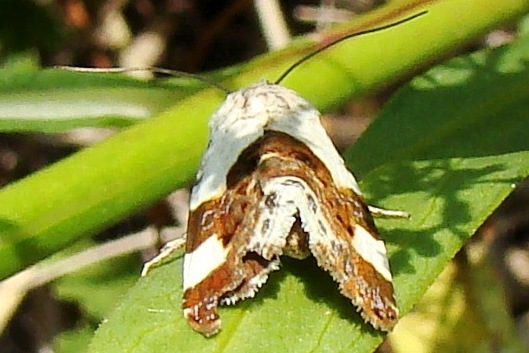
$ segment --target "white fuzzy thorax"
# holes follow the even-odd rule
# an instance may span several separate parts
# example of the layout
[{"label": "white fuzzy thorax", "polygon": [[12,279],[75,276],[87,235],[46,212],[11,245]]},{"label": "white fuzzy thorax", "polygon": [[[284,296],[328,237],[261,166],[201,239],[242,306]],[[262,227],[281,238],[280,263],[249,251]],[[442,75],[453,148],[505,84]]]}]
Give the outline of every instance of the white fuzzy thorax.
[{"label": "white fuzzy thorax", "polygon": [[265,131],[271,130],[285,133],[302,142],[322,161],[331,174],[336,186],[351,189],[360,196],[362,194],[352,174],[348,171],[341,157],[321,124],[319,112],[308,102],[291,89],[261,81],[251,86],[228,95],[227,99],[213,115],[209,123],[210,131],[210,139],[208,147],[203,157],[201,166],[197,176],[198,183],[193,188],[189,208],[193,210],[206,201],[218,198],[226,191],[226,178],[229,171],[236,162],[242,151],[263,135]]}]

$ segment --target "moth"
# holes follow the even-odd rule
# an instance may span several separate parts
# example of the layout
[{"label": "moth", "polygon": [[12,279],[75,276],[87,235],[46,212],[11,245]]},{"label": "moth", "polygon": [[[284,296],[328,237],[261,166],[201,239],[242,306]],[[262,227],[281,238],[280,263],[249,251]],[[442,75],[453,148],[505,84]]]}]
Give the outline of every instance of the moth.
[{"label": "moth", "polygon": [[[364,319],[377,329],[390,331],[399,317],[385,245],[373,221],[372,214],[406,217],[407,213],[368,206],[354,177],[345,164],[320,122],[320,112],[294,91],[278,84],[286,73],[275,84],[264,80],[228,95],[225,101],[212,116],[209,123],[210,140],[204,155],[191,193],[183,271],[183,313],[192,329],[206,336],[216,334],[221,326],[217,306],[253,297],[272,272],[280,269],[280,257],[285,255],[300,259],[313,256],[319,266],[331,275],[341,293],[357,307]],[[172,244],[144,266],[143,275],[178,247]]]}]

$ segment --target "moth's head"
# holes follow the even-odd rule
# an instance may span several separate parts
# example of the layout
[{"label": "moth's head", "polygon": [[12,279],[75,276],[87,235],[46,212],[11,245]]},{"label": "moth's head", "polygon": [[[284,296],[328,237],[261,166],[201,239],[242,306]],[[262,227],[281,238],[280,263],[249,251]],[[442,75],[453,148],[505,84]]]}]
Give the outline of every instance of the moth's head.
[{"label": "moth's head", "polygon": [[314,108],[304,99],[292,90],[277,84],[271,83],[265,80],[261,80],[255,84],[235,92],[229,94],[226,100],[212,117],[210,124],[211,128],[216,128],[222,126],[226,128],[251,124],[253,128],[258,127],[265,128],[268,124],[291,118],[292,114],[297,114],[308,109],[313,110]]}]

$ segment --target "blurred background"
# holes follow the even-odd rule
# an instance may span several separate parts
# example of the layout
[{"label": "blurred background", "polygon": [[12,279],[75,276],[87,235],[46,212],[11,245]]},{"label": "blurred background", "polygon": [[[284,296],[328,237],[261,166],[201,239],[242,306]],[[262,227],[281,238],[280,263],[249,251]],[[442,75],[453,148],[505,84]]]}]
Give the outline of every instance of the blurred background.
[{"label": "blurred background", "polygon": [[[382,6],[390,0],[316,0],[312,1],[288,0],[216,0],[0,0],[0,62],[2,66],[28,62],[45,67],[60,65],[87,67],[160,67],[196,73],[212,70],[243,62],[259,54],[286,46],[292,37],[321,30]],[[179,190],[149,209],[68,250],[71,256],[63,256],[60,268],[44,264],[0,287],[0,353],[67,352],[83,352],[97,326],[137,278],[143,261],[153,256],[163,242],[181,234],[186,220],[188,190]],[[529,350],[529,182],[518,187],[481,228],[467,247],[463,249],[406,323],[379,348],[379,352],[433,352],[480,351],[466,347],[464,335],[469,316],[487,317],[471,319],[473,327],[486,335],[509,335],[509,340],[519,340],[523,345],[512,343],[516,350]],[[82,148],[98,142],[113,133],[112,129],[85,128],[56,134],[0,134],[0,186],[21,178]],[[324,124],[339,149],[344,150],[365,130],[387,100],[406,80],[401,83],[346,104],[324,118]],[[517,38],[517,23],[512,23],[476,39],[453,56],[507,43]],[[447,297],[456,308],[447,325],[441,326],[432,312]],[[137,245],[136,241],[152,229],[161,230],[162,237]],[[413,334],[412,327],[430,322],[420,338]],[[484,303],[480,310],[469,309],[465,303]],[[483,290],[491,280],[498,285],[495,291]],[[501,328],[493,327],[499,320],[498,315],[506,320]],[[501,344],[495,351],[505,351]],[[441,306],[438,311],[449,310]]]}]

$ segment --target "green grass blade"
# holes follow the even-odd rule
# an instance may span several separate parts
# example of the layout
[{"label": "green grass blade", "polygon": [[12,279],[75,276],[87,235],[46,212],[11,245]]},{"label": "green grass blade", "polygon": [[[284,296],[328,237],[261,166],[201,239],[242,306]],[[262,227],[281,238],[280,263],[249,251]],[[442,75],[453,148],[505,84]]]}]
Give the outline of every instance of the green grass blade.
[{"label": "green grass blade", "polygon": [[190,95],[203,87],[202,83],[185,79],[175,80],[143,81],[121,75],[72,72],[61,69],[40,70],[30,66],[13,65],[0,69],[0,132],[17,131],[57,132],[80,127],[119,127],[131,125],[150,117],[168,108],[184,96]]}]

